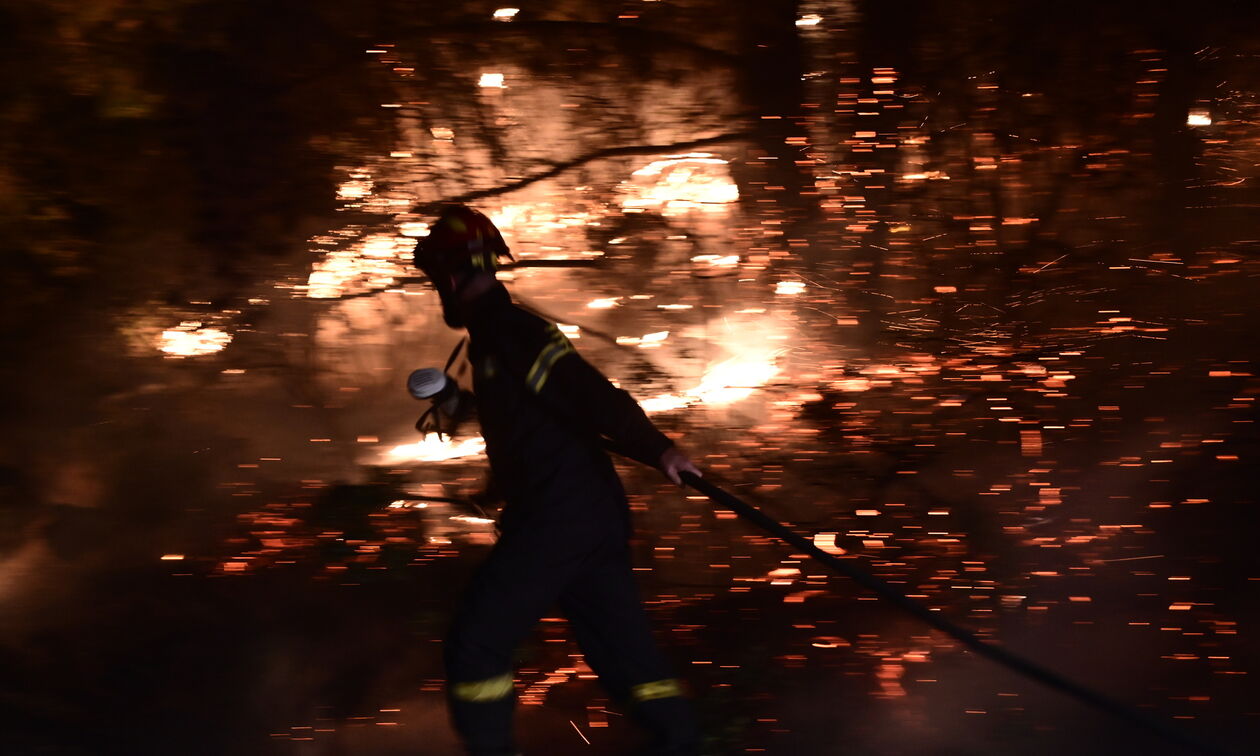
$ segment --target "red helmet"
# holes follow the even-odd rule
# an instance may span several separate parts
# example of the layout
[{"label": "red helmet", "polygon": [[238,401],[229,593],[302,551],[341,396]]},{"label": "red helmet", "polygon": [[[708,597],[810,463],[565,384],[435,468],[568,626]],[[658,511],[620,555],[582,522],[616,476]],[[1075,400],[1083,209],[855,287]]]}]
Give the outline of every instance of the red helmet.
[{"label": "red helmet", "polygon": [[500,232],[486,215],[466,205],[452,205],[443,210],[437,220],[431,224],[428,235],[417,243],[413,257],[416,266],[427,272],[437,269],[452,272],[492,271],[497,268],[499,256],[513,259]]}]

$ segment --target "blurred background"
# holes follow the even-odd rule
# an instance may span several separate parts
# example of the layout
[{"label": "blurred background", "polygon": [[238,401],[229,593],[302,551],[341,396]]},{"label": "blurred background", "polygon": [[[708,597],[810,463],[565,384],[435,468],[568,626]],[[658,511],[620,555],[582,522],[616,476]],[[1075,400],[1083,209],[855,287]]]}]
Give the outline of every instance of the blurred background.
[{"label": "blurred background", "polygon": [[[447,329],[409,254],[440,201],[468,201],[496,220],[520,263],[501,274],[516,298],[556,319],[583,355],[634,395],[715,481],[967,627],[1173,725],[1245,752],[1260,721],[1256,524],[1256,290],[1260,269],[1260,51],[1255,4],[966,0],[563,0],[535,5],[415,0],[11,0],[0,7],[0,251],[6,428],[0,446],[0,748],[11,754],[457,754],[442,704],[439,642],[461,586],[494,539],[480,438],[420,438],[404,379],[413,368],[441,365],[460,335]],[[688,492],[629,462],[623,468],[639,531],[634,547],[645,599],[700,708],[713,754],[1179,754],[1181,750],[996,667]],[[521,745],[536,754],[631,754],[638,735],[604,696],[557,616],[520,650]]]}]

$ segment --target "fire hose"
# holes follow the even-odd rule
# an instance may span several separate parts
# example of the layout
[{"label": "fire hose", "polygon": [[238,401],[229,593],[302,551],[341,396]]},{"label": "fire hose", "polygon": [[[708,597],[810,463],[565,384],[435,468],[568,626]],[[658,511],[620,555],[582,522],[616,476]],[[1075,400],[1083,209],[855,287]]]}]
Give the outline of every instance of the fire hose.
[{"label": "fire hose", "polygon": [[712,502],[731,511],[782,541],[871,591],[900,609],[949,636],[974,652],[1006,667],[1021,675],[1074,698],[1083,703],[1180,745],[1193,752],[1215,756],[1228,756],[1229,752],[1190,733],[1145,714],[1124,703],[1082,685],[1036,663],[980,638],[972,632],[950,621],[883,580],[821,549],[809,539],[795,532],[758,509],[706,480],[690,472],[681,472],[683,482],[707,496]]}]

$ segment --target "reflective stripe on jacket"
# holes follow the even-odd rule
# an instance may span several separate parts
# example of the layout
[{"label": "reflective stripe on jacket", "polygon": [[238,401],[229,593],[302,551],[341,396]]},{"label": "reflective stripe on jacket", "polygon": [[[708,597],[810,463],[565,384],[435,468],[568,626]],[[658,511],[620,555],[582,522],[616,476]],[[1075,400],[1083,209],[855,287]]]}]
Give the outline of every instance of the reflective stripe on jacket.
[{"label": "reflective stripe on jacket", "polygon": [[622,498],[620,485],[600,437],[610,440],[621,453],[652,465],[672,443],[655,427],[629,393],[615,387],[602,374],[582,358],[556,326],[514,305],[503,285],[496,285],[475,302],[468,317],[469,354],[474,370],[474,391],[490,464],[507,502],[564,499],[585,490],[595,496],[605,493]]}]

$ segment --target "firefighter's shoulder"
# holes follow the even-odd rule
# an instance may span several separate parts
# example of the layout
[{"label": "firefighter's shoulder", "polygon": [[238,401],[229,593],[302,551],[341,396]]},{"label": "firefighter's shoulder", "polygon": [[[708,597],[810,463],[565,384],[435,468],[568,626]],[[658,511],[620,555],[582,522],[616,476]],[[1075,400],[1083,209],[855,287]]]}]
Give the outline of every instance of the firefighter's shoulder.
[{"label": "firefighter's shoulder", "polygon": [[503,330],[503,334],[527,346],[538,345],[548,340],[550,336],[550,328],[555,326],[541,317],[520,307],[514,305],[506,309],[501,325]]},{"label": "firefighter's shoulder", "polygon": [[504,335],[515,342],[514,349],[522,358],[522,365],[525,369],[525,383],[535,393],[542,392],[557,362],[564,356],[576,352],[569,340],[560,330],[557,325],[520,308],[512,308],[512,313],[508,318]]}]

